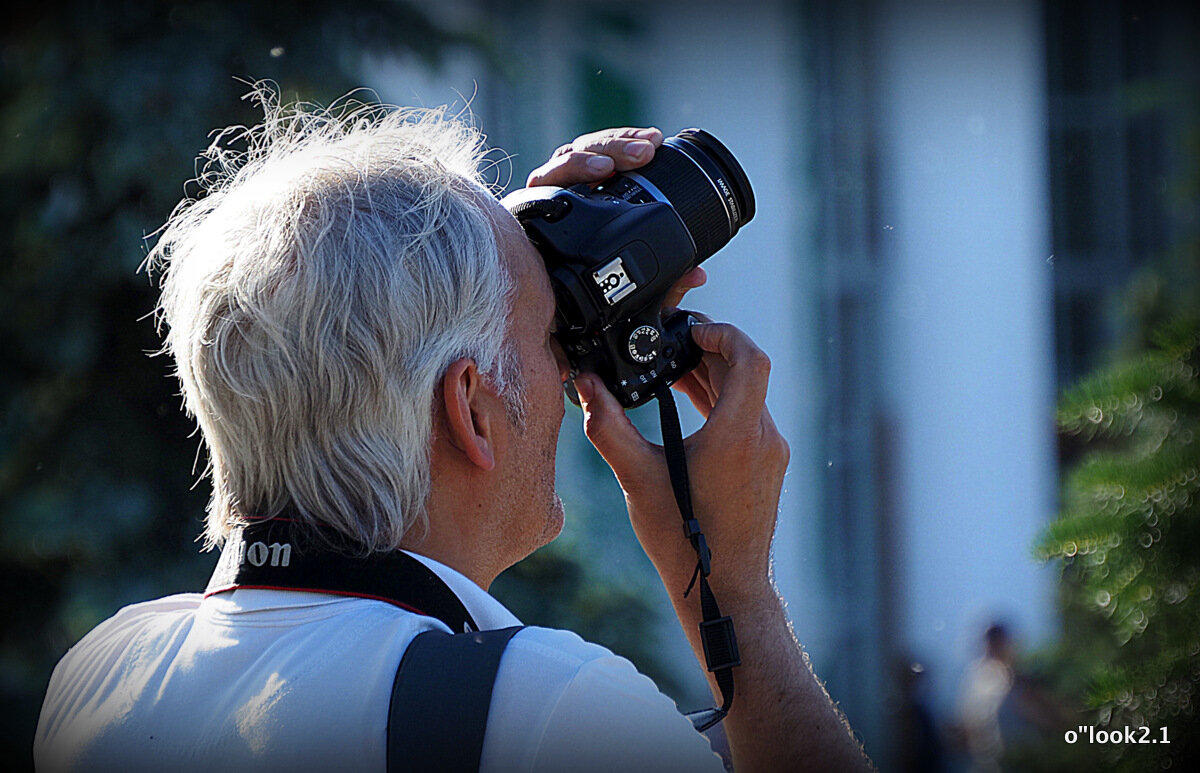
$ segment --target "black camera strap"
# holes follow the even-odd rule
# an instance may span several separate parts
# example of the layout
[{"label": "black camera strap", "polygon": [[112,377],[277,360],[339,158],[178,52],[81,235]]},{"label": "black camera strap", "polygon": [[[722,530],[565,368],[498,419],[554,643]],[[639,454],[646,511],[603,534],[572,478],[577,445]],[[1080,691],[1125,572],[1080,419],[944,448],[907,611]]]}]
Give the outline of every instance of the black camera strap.
[{"label": "black camera strap", "polygon": [[703,732],[725,718],[732,704],[734,696],[733,668],[741,664],[732,618],[722,615],[707,579],[711,571],[711,552],[692,508],[686,458],[678,413],[670,387],[662,383],[654,394],[659,403],[661,428],[666,459],[674,495],[684,522],[684,533],[697,553],[698,561],[692,579],[684,593],[685,598],[698,583],[702,615],[699,628],[708,670],[713,673],[721,693],[722,707],[687,713],[696,730]]},{"label": "black camera strap", "polygon": [[321,544],[297,530],[295,520],[284,515],[266,519],[254,519],[248,525],[235,529],[226,542],[217,566],[205,592],[206,596],[242,588],[304,591],[381,600],[411,612],[439,619],[454,632],[472,632],[480,629],[460,600],[440,578],[420,561],[400,551],[355,558],[331,546]]}]

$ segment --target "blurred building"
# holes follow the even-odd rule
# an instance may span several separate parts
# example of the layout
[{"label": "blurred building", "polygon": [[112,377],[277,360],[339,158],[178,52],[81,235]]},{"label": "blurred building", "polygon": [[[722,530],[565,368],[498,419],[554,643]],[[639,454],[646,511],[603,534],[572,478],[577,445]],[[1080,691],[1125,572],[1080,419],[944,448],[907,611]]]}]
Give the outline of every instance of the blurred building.
[{"label": "blurred building", "polygon": [[[434,73],[412,62],[379,64],[374,85],[388,102],[432,105],[468,101],[493,144],[513,153],[513,187],[556,146],[583,131],[620,124],[705,128],[725,142],[743,164],[757,192],[757,219],[708,264],[710,281],[688,304],[743,326],[774,358],[770,407],[793,448],[775,549],[775,570],[798,636],[877,761],[888,766],[898,692],[888,665],[901,657],[922,662],[935,719],[950,718],[958,680],[987,622],[1003,617],[1028,647],[1055,636],[1054,573],[1032,559],[1032,540],[1056,511],[1057,475],[1053,407],[1058,386],[1094,366],[1119,333],[1110,300],[1140,262],[1169,240],[1162,189],[1173,159],[1164,150],[1160,113],[1132,114],[1116,97],[1125,86],[1170,67],[1159,51],[1176,26],[1162,8],[1125,3],[943,2],[752,3],[737,11],[728,3],[477,2],[445,4],[442,23],[479,31],[493,44],[489,55],[463,51]],[[569,503],[588,449],[574,426],[559,477]],[[684,654],[683,637],[663,636]]]}]

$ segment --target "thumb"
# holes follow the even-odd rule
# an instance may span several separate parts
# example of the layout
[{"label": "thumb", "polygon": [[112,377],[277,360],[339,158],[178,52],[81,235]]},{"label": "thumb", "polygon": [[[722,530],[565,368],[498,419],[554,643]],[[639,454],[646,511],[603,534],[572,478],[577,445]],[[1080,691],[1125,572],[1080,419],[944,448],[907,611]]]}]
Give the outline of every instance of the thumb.
[{"label": "thumb", "polygon": [[589,440],[613,470],[618,479],[628,491],[626,483],[634,480],[652,464],[655,456],[652,446],[633,425],[617,400],[607,389],[597,375],[589,373],[581,373],[575,377],[575,385],[584,414],[584,432]]}]

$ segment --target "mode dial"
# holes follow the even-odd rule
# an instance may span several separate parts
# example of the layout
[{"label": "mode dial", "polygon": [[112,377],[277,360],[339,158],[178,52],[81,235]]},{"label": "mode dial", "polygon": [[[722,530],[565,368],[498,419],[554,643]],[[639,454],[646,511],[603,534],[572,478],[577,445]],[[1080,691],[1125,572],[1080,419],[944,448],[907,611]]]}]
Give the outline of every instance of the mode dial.
[{"label": "mode dial", "polygon": [[647,364],[653,362],[657,356],[660,340],[660,333],[655,327],[648,325],[643,325],[631,331],[627,343],[627,347],[630,358],[640,364]]}]

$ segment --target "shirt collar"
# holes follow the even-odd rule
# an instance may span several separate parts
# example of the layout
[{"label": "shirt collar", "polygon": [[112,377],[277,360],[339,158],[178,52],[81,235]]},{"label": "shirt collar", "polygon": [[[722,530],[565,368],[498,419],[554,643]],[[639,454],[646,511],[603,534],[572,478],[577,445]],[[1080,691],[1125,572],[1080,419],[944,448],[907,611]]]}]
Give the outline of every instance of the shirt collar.
[{"label": "shirt collar", "polygon": [[501,603],[464,575],[453,569],[431,558],[406,550],[405,553],[418,560],[439,577],[459,599],[481,630],[491,630],[522,625],[521,621]]}]

